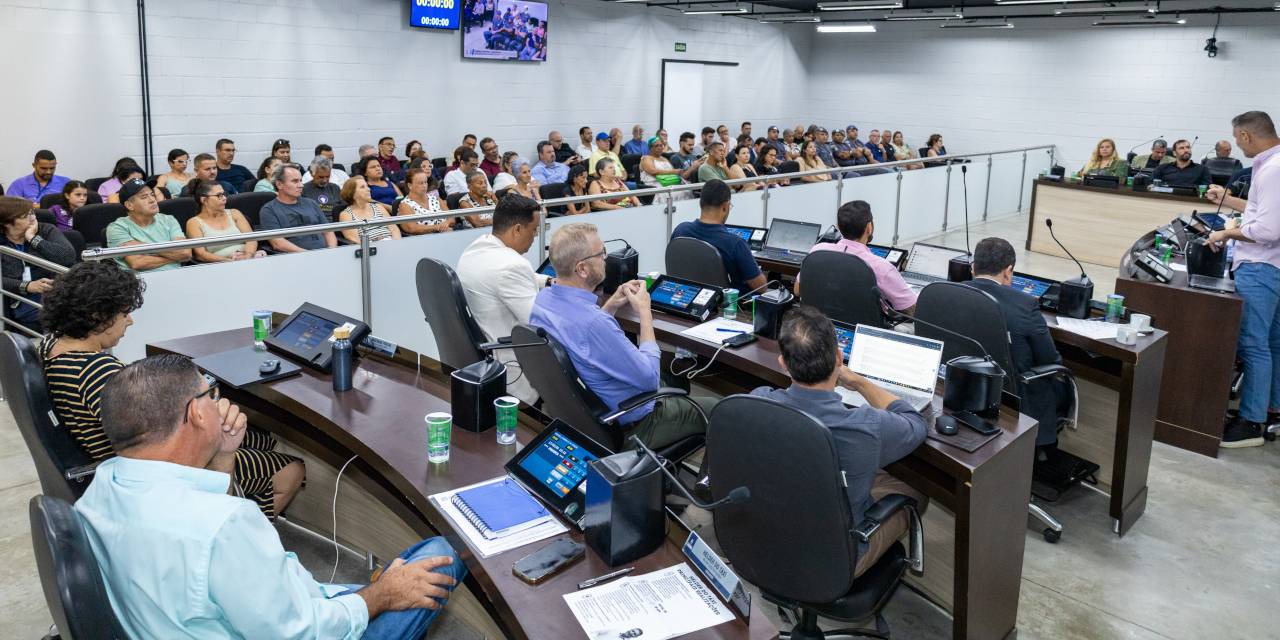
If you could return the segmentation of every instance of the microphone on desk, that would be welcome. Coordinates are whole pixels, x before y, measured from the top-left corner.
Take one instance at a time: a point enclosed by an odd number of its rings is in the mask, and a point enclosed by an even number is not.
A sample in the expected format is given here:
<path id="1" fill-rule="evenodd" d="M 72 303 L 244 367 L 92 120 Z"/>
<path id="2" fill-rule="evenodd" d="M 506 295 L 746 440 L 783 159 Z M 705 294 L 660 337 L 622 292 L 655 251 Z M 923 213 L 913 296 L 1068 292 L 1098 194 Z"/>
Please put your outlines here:
<path id="1" fill-rule="evenodd" d="M 1147 144 L 1151 143 L 1164 137 L 1163 134 L 1147 141 L 1138 143 L 1139 144 L 1134 145 L 1128 153 L 1127 156 L 1128 161 L 1132 162 L 1132 159 L 1136 156 L 1135 152 L 1138 147 Z"/>
<path id="2" fill-rule="evenodd" d="M 667 468 L 661 459 L 650 449 L 641 442 L 638 437 L 633 435 L 629 438 L 636 448 L 636 455 L 647 459 L 633 467 L 626 475 L 619 479 L 620 482 L 632 477 L 642 476 L 654 468 L 659 468 L 670 481 L 680 495 L 699 508 L 709 510 L 728 504 L 741 504 L 750 498 L 750 490 L 744 486 L 733 489 L 726 497 L 708 504 L 702 503 L 692 496 Z"/>
<path id="3" fill-rule="evenodd" d="M 965 177 L 967 173 L 967 165 L 961 165 L 962 177 L 962 182 L 964 186 L 965 216 L 966 254 L 949 259 L 948 270 L 948 282 L 964 282 L 972 279 L 972 253 L 970 249 L 968 204 L 967 191 L 967 181 Z"/>
<path id="4" fill-rule="evenodd" d="M 767 282 L 764 284 L 738 296 L 738 299 L 735 304 L 741 304 L 747 301 L 747 296 L 766 288 L 775 284 L 781 288 L 785 285 L 779 280 L 773 280 Z M 720 308 L 726 308 L 730 303 L 726 301 L 720 304 Z"/>
<path id="5" fill-rule="evenodd" d="M 1089 316 L 1089 302 L 1093 299 L 1094 286 L 1081 265 L 1057 238 L 1053 231 L 1051 219 L 1046 219 L 1045 223 L 1048 228 L 1052 238 L 1077 265 L 1081 269 L 1081 276 L 1063 281 L 1060 285 L 1058 312 L 1066 316 L 1083 320 Z"/>
<path id="6" fill-rule="evenodd" d="M 890 308 L 885 301 L 881 300 L 882 310 L 890 317 L 903 321 L 911 321 L 958 338 L 975 346 L 983 355 L 982 359 L 972 356 L 959 356 L 945 363 L 943 407 L 952 411 L 969 411 L 989 420 L 998 419 L 1006 373 L 991 357 L 981 343 L 970 337 L 932 323 L 908 316 Z"/>

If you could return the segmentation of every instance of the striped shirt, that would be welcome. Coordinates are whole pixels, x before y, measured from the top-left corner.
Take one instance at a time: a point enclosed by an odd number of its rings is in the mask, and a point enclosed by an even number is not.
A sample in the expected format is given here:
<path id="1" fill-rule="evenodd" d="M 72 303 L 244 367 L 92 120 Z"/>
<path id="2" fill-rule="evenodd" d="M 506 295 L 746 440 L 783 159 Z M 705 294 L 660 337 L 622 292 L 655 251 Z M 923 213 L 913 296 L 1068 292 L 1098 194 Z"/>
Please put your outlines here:
<path id="1" fill-rule="evenodd" d="M 122 362 L 106 352 L 73 351 L 50 357 L 57 338 L 49 334 L 41 343 L 40 350 L 51 400 L 57 418 L 71 433 L 81 448 L 96 461 L 114 456 L 114 451 L 101 424 L 100 396 L 107 380 L 125 366 Z"/>

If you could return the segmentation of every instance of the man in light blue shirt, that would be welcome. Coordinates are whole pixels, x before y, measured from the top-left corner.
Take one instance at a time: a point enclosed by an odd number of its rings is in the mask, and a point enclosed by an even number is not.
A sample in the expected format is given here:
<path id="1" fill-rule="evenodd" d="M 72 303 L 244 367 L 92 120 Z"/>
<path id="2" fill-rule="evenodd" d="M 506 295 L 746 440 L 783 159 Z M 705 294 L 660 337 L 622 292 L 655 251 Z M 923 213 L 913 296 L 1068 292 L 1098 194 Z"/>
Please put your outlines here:
<path id="1" fill-rule="evenodd" d="M 86 528 L 92 550 L 99 563 L 115 614 L 130 638 L 214 638 L 420 639 L 467 570 L 442 537 L 422 542 L 391 563 L 377 581 L 367 587 L 319 584 L 281 544 L 276 531 L 253 502 L 227 494 L 236 450 L 244 436 L 246 417 L 224 400 L 188 358 L 164 354 L 136 362 L 117 373 L 105 386 L 100 403 L 104 430 L 119 456 L 101 464 L 91 485 L 75 507 Z"/>
<path id="2" fill-rule="evenodd" d="M 561 344 L 570 357 L 581 380 L 614 411 L 622 401 L 642 393 L 656 391 L 661 385 L 661 358 L 654 331 L 649 296 L 642 281 L 625 282 L 601 308 L 594 290 L 604 281 L 606 251 L 594 225 L 583 223 L 570 223 L 557 230 L 551 240 L 551 259 L 557 275 L 555 283 L 538 292 L 530 317 L 530 324 L 544 329 Z M 636 435 L 648 446 L 657 448 L 706 431 L 705 421 L 687 400 L 676 398 L 664 398 L 637 408 L 620 417 L 618 421 L 626 430 L 626 436 Z M 613 316 L 624 304 L 630 304 L 640 317 L 639 348 L 626 336 Z M 708 414 L 716 401 L 708 399 L 694 399 Z"/>
<path id="3" fill-rule="evenodd" d="M 643 140 L 644 132 L 644 128 L 638 124 L 633 127 L 633 138 L 623 145 L 623 153 L 631 154 L 646 155 L 649 151 L 649 145 Z"/>
<path id="4" fill-rule="evenodd" d="M 549 141 L 538 142 L 538 155 L 539 161 L 531 167 L 531 176 L 542 185 L 557 183 L 564 183 L 568 178 L 569 166 L 555 161 L 556 153 L 554 145 Z"/>

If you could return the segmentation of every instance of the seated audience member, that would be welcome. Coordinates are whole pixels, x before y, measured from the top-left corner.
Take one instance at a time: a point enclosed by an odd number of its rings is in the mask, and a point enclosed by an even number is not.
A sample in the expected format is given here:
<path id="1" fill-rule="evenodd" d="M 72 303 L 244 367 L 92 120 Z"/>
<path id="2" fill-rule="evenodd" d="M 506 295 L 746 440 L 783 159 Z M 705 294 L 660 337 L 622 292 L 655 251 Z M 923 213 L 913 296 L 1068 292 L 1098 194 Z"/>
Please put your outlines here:
<path id="1" fill-rule="evenodd" d="M 590 157 L 588 161 L 588 166 L 589 172 L 593 175 L 598 175 L 597 165 L 600 160 L 606 158 L 611 159 L 616 167 L 622 167 L 621 161 L 617 154 L 611 150 L 612 140 L 608 134 L 602 132 L 596 136 L 596 149 Z"/>
<path id="2" fill-rule="evenodd" d="M 348 222 L 358 220 L 373 220 L 390 217 L 390 209 L 387 205 L 373 200 L 369 187 L 362 176 L 357 176 L 347 181 L 341 190 L 341 199 L 349 205 L 338 215 L 338 222 Z M 342 231 L 343 237 L 353 243 L 359 243 L 362 236 L 372 241 L 377 241 L 389 239 L 397 239 L 401 237 L 398 227 L 394 224 L 386 226 L 371 226 L 359 229 L 350 229 Z"/>
<path id="3" fill-rule="evenodd" d="M 197 208 L 197 214 L 186 222 L 186 237 L 191 239 L 233 236 L 252 232 L 251 225 L 239 210 L 226 208 L 227 195 L 218 181 L 204 181 L 197 178 L 190 185 Z M 266 252 L 258 249 L 257 241 L 249 241 L 194 248 L 191 253 L 197 262 L 223 262 L 266 257 Z"/>
<path id="4" fill-rule="evenodd" d="M 406 158 L 410 161 L 419 156 L 425 156 L 427 155 L 420 141 L 416 140 L 412 140 L 406 145 L 404 153 Z"/>
<path id="5" fill-rule="evenodd" d="M 205 153 L 196 155 L 192 162 L 195 178 L 207 181 L 216 181 L 223 186 L 225 193 L 232 194 L 240 193 L 238 189 L 229 183 L 217 179 L 217 167 L 216 160 L 213 155 Z M 184 185 L 178 197 L 191 197 L 188 188 Z"/>
<path id="6" fill-rule="evenodd" d="M 392 561 L 372 585 L 320 585 L 292 555 L 284 551 L 277 532 L 252 502 L 235 496 L 232 487 L 233 452 L 246 436 L 246 418 L 239 408 L 220 399 L 217 384 L 210 385 L 189 358 L 167 353 L 135 362 L 117 372 L 100 392 L 103 430 L 120 455 L 100 465 L 92 483 L 75 508 L 86 529 L 117 619 L 131 638 L 295 637 L 320 638 L 409 638 L 422 636 L 467 570 L 442 537 L 417 544 Z"/>
<path id="7" fill-rule="evenodd" d="M 499 147 L 494 139 L 487 137 L 480 141 L 480 150 L 483 158 L 479 165 L 479 169 L 488 176 L 495 176 L 502 171 L 501 164 L 501 155 Z"/>
<path id="8" fill-rule="evenodd" d="M 362 177 L 369 186 L 374 200 L 390 206 L 396 198 L 403 195 L 396 184 L 387 178 L 382 165 L 376 156 L 368 156 L 360 160 L 356 165 L 353 177 Z"/>
<path id="9" fill-rule="evenodd" d="M 728 127 L 722 124 L 716 128 L 716 132 L 717 140 L 723 144 L 727 148 L 735 147 L 734 142 L 730 137 Z"/>
<path id="10" fill-rule="evenodd" d="M 881 134 L 879 130 L 871 130 L 868 135 L 868 140 L 864 148 L 872 155 L 871 161 L 878 163 L 886 162 L 884 148 L 881 141 Z"/>
<path id="11" fill-rule="evenodd" d="M 232 185 L 233 189 L 232 193 L 239 193 L 244 183 L 254 178 L 254 174 L 242 165 L 233 164 L 236 153 L 235 143 L 228 139 L 221 139 L 216 144 L 215 149 L 217 157 L 217 172 L 216 179 Z"/>
<path id="12" fill-rule="evenodd" d="M 531 169 L 532 178 L 543 184 L 563 183 L 567 178 L 569 170 L 568 166 L 556 160 L 558 155 L 555 144 L 550 141 L 542 141 L 537 144 L 538 161 Z"/>
<path id="13" fill-rule="evenodd" d="M 589 192 L 593 195 L 604 193 L 625 193 L 629 191 L 627 185 L 618 175 L 617 170 L 621 165 L 608 157 L 599 159 L 597 166 L 599 179 L 589 184 Z M 642 206 L 636 197 L 621 196 L 617 198 L 595 201 L 591 203 L 594 209 L 598 210 L 617 209 L 634 206 Z"/>
<path id="14" fill-rule="evenodd" d="M 810 171 L 829 168 L 818 155 L 818 150 L 819 144 L 811 141 L 805 141 L 801 146 L 801 153 L 796 160 L 799 166 L 799 172 Z M 800 180 L 804 182 L 820 182 L 827 181 L 832 179 L 830 173 L 824 173 L 806 176 L 801 176 Z"/>
<path id="15" fill-rule="evenodd" d="M 335 161 L 335 155 L 331 146 L 323 143 L 316 146 L 314 154 L 316 156 L 323 156 L 327 158 L 331 161 Z"/>
<path id="16" fill-rule="evenodd" d="M 751 147 L 744 144 L 737 147 L 734 153 L 735 161 L 728 169 L 728 179 L 740 179 L 758 176 L 751 162 Z M 735 190 L 742 192 L 753 191 L 764 187 L 764 183 L 758 182 L 752 182 L 735 186 Z"/>
<path id="17" fill-rule="evenodd" d="M 105 233 L 108 247 L 130 246 L 182 240 L 187 239 L 173 216 L 160 213 L 153 191 L 140 179 L 135 178 L 126 182 L 116 194 L 126 209 L 127 216 L 115 220 L 108 225 Z M 135 271 L 160 271 L 173 269 L 192 259 L 192 252 L 188 249 L 175 249 L 152 254 L 131 255 L 114 259 L 121 267 Z"/>
<path id="18" fill-rule="evenodd" d="M 75 263 L 76 253 L 72 245 L 55 225 L 37 222 L 31 201 L 21 197 L 0 196 L 0 226 L 3 230 L 2 246 L 67 267 Z M 8 255 L 0 254 L 0 270 L 3 276 L 3 289 L 9 293 L 18 295 L 40 304 L 42 295 L 50 289 L 57 274 L 36 265 Z M 38 308 L 22 301 L 5 296 L 3 300 L 3 316 L 37 333 L 41 333 Z"/>
<path id="19" fill-rule="evenodd" d="M 579 162 L 584 162 L 589 161 L 590 157 L 594 154 L 595 149 L 594 134 L 589 126 L 580 127 L 579 134 L 579 143 L 575 149 L 575 154 L 580 158 Z"/>
<path id="20" fill-rule="evenodd" d="M 865 379 L 842 364 L 842 355 L 832 321 L 814 307 L 801 305 L 786 313 L 778 342 L 779 361 L 792 377 L 793 384 L 785 389 L 759 387 L 750 393 L 786 404 L 807 413 L 830 430 L 845 482 L 853 522 L 858 525 L 875 502 L 888 495 L 901 494 L 916 500 L 918 513 L 923 514 L 929 504 L 926 496 L 885 471 L 885 467 L 909 454 L 925 440 L 928 428 L 925 418 L 907 403 Z M 872 533 L 868 542 L 859 542 L 854 575 L 859 577 L 878 560 L 910 527 L 909 515 L 903 510 L 883 523 Z M 861 393 L 867 402 L 858 408 L 847 408 L 835 388 L 841 386 Z"/>
<path id="21" fill-rule="evenodd" d="M 135 165 L 130 165 L 126 164 L 118 168 L 114 177 L 122 184 L 134 179 L 145 180 L 145 172 L 140 168 Z M 109 195 L 105 201 L 109 203 L 120 203 L 118 190 Z M 162 194 L 156 193 L 156 200 L 163 200 Z"/>
<path id="22" fill-rule="evenodd" d="M 696 175 L 696 171 L 691 169 L 682 172 L 674 167 L 671 161 L 667 160 L 663 155 L 666 150 L 666 143 L 656 136 L 649 140 L 649 152 L 641 158 L 639 167 L 640 171 L 640 183 L 642 188 L 654 188 L 678 185 L 684 182 L 683 176 L 687 173 Z M 672 194 L 677 201 L 691 197 L 691 191 L 681 191 Z M 666 203 L 667 194 L 659 194 L 655 197 L 654 202 Z"/>
<path id="23" fill-rule="evenodd" d="M 1216 143 L 1212 154 L 1206 155 L 1202 162 L 1212 176 L 1230 176 L 1244 167 L 1240 160 L 1231 157 L 1232 147 L 1229 141 L 1223 140 Z"/>
<path id="24" fill-rule="evenodd" d="M 378 154 L 378 149 L 373 145 L 365 144 L 358 147 L 358 157 L 357 162 L 362 159 L 368 157 L 376 157 Z"/>
<path id="25" fill-rule="evenodd" d="M 1037 298 L 1011 286 L 1016 257 L 1015 250 L 1009 242 L 1001 238 L 985 238 L 975 246 L 973 254 L 973 281 L 965 283 L 990 295 L 999 303 L 1006 322 L 1006 329 L 1010 343 L 1010 354 L 1016 375 L 1024 373 L 1034 367 L 1049 364 L 1061 364 L 1061 359 L 1040 309 Z M 1043 377 L 1025 384 L 1021 412 L 1040 421 L 1036 441 L 1037 450 L 1056 447 L 1058 418 L 1063 415 L 1069 391 L 1066 385 L 1055 378 Z"/>
<path id="26" fill-rule="evenodd" d="M 681 177 L 687 182 L 697 182 L 699 170 L 706 160 L 701 154 L 695 152 L 694 140 L 695 136 L 690 132 L 683 132 L 678 139 L 679 147 L 670 158 L 670 162 L 674 168 L 681 170 Z"/>
<path id="27" fill-rule="evenodd" d="M 620 402 L 641 393 L 655 391 L 663 384 L 660 351 L 655 336 L 649 296 L 642 280 L 625 283 L 600 307 L 595 290 L 604 280 L 606 251 L 594 225 L 583 223 L 569 223 L 557 229 L 551 240 L 550 256 L 557 275 L 554 283 L 538 292 L 530 316 L 530 324 L 543 328 L 559 342 L 567 352 L 581 381 L 615 412 Z M 705 431 L 705 421 L 685 398 L 664 398 L 632 410 L 618 419 L 628 441 L 633 434 L 650 447 L 661 447 Z M 624 333 L 613 316 L 624 304 L 630 304 L 639 317 L 639 347 Z M 709 414 L 716 401 L 703 398 L 692 398 Z"/>
<path id="28" fill-rule="evenodd" d="M 750 136 L 752 132 L 752 124 L 749 122 L 743 122 L 740 129 L 740 136 L 745 135 Z"/>
<path id="29" fill-rule="evenodd" d="M 528 323 L 537 292 L 549 284 L 550 277 L 534 273 L 532 265 L 524 257 L 538 236 L 541 208 L 535 200 L 516 194 L 507 194 L 494 211 L 492 233 L 480 236 L 464 251 L 457 264 L 457 276 L 464 289 L 471 312 L 489 343 L 508 336 L 516 325 Z M 505 349 L 494 352 L 496 358 L 507 365 L 508 392 L 531 406 L 539 396 L 519 367 L 513 350 Z"/>
<path id="30" fill-rule="evenodd" d="M 644 127 L 638 124 L 633 127 L 632 138 L 623 145 L 623 152 L 629 154 L 645 155 L 648 151 L 648 145 L 644 139 Z"/>
<path id="31" fill-rule="evenodd" d="M 560 164 L 569 165 L 575 164 L 582 161 L 583 157 L 576 153 L 573 148 L 564 142 L 562 134 L 557 131 L 551 131 L 548 136 L 547 140 L 552 146 L 554 154 L 553 161 Z M 541 157 L 541 148 L 539 148 L 539 157 Z M 557 182 L 563 182 L 562 179 Z M 543 184 L 549 184 L 547 181 Z"/>
<path id="32" fill-rule="evenodd" d="M 787 151 L 787 144 L 781 136 L 781 130 L 776 126 L 769 126 L 766 136 L 766 145 L 775 149 L 779 158 L 785 158 Z"/>
<path id="33" fill-rule="evenodd" d="M 843 239 L 835 243 L 820 243 L 811 248 L 811 253 L 819 251 L 839 251 L 853 255 L 864 261 L 874 272 L 877 286 L 884 300 L 893 308 L 909 315 L 913 315 L 917 296 L 907 284 L 895 266 L 871 252 L 866 246 L 872 241 L 875 227 L 870 205 L 864 201 L 856 200 L 840 206 L 837 212 L 837 227 Z"/>
<path id="34" fill-rule="evenodd" d="M 470 149 L 462 149 L 458 156 L 460 163 L 458 168 L 445 174 L 444 183 L 446 194 L 465 193 L 469 190 L 467 177 L 478 169 L 478 154 Z"/>
<path id="35" fill-rule="evenodd" d="M 168 153 L 167 160 L 171 170 L 166 173 L 156 177 L 156 187 L 163 187 L 176 197 L 195 175 L 186 171 L 188 164 L 188 153 L 181 149 L 173 149 Z"/>
<path id="36" fill-rule="evenodd" d="M 1175 162 L 1159 165 L 1152 175 L 1153 180 L 1160 180 L 1169 185 L 1188 186 L 1192 187 L 1211 184 L 1213 180 L 1204 165 L 1195 163 L 1191 157 L 1192 153 L 1189 140 L 1177 140 L 1174 145 Z"/>
<path id="37" fill-rule="evenodd" d="M 1154 172 L 1157 167 L 1164 164 L 1172 163 L 1175 159 L 1168 154 L 1168 143 L 1162 139 L 1158 139 L 1153 142 L 1151 149 L 1151 153 L 1137 156 L 1133 160 L 1130 165 L 1135 171 L 1144 171 L 1148 173 Z"/>
<path id="38" fill-rule="evenodd" d="M 757 161 L 754 167 L 757 175 L 761 176 L 778 175 L 779 153 L 775 147 L 766 144 L 761 150 L 757 157 Z M 784 179 L 779 181 L 768 183 L 770 186 L 779 185 L 790 185 L 790 179 Z"/>
<path id="39" fill-rule="evenodd" d="M 272 146 L 271 155 L 277 158 L 282 162 L 291 162 L 291 150 L 290 141 L 283 139 L 277 139 Z"/>
<path id="40" fill-rule="evenodd" d="M 269 177 L 276 166 L 282 164 L 282 160 L 278 157 L 273 155 L 264 159 L 257 172 L 257 180 L 252 191 L 258 193 L 275 193 L 275 188 L 269 179 Z"/>
<path id="41" fill-rule="evenodd" d="M 797 140 L 794 130 L 788 128 L 783 132 L 782 141 L 785 148 L 785 153 L 780 154 L 779 161 L 797 161 L 800 155 L 800 144 Z"/>
<path id="42" fill-rule="evenodd" d="M 459 201 L 460 209 L 492 207 L 496 205 L 496 196 L 491 189 L 486 176 L 482 171 L 474 170 L 467 177 L 468 192 Z M 493 225 L 493 212 L 463 216 L 463 223 L 465 228 L 476 228 L 489 226 Z"/>
<path id="43" fill-rule="evenodd" d="M 728 168 L 726 160 L 727 154 L 727 147 L 718 141 L 713 141 L 707 146 L 706 161 L 698 170 L 698 182 L 706 182 L 717 179 L 722 180 L 728 180 Z"/>
<path id="44" fill-rule="evenodd" d="M 589 178 L 586 163 L 579 163 L 572 167 L 567 178 L 562 197 L 568 198 L 589 195 Z M 591 202 L 582 202 L 580 203 L 571 203 L 566 205 L 567 215 L 577 215 L 591 212 Z"/>
<path id="45" fill-rule="evenodd" d="M 833 158 L 837 166 L 855 166 L 861 158 L 861 150 L 856 147 L 851 140 L 847 138 L 845 132 L 837 128 L 832 133 L 832 142 L 829 147 L 833 155 Z"/>
<path id="46" fill-rule="evenodd" d="M 539 190 L 542 184 L 538 181 L 533 179 L 530 164 L 524 158 L 516 157 L 511 161 L 512 171 L 515 176 L 515 182 L 511 188 L 514 192 L 531 199 L 538 201 L 542 200 Z"/>
<path id="47" fill-rule="evenodd" d="M 34 172 L 16 179 L 9 185 L 5 193 L 10 196 L 25 198 L 37 204 L 44 195 L 52 193 L 59 193 L 69 178 L 56 175 L 57 160 L 53 152 L 46 150 L 41 150 L 36 153 L 32 165 Z"/>
<path id="48" fill-rule="evenodd" d="M 332 210 L 336 202 L 340 200 L 341 187 L 333 180 L 333 176 L 339 172 L 332 167 L 332 162 L 327 156 L 317 155 L 311 162 L 309 170 L 304 176 L 304 181 L 302 197 L 316 201 L 327 219 L 333 221 L 333 215 Z"/>
<path id="49" fill-rule="evenodd" d="M 477 137 L 473 134 L 465 134 L 462 140 L 461 146 L 467 147 L 468 149 L 475 150 L 477 146 Z"/>
<path id="50" fill-rule="evenodd" d="M 724 227 L 730 213 L 732 188 L 721 180 L 711 180 L 704 184 L 700 196 L 701 215 L 699 219 L 679 224 L 672 232 L 672 239 L 686 237 L 704 241 L 716 248 L 724 264 L 731 286 L 744 296 L 749 292 L 765 285 L 766 279 L 756 262 L 746 241 Z"/>
<path id="51" fill-rule="evenodd" d="M 1114 141 L 1110 139 L 1102 139 L 1096 146 L 1089 161 L 1080 170 L 1081 175 L 1089 175 L 1114 176 L 1123 181 L 1128 178 L 1129 166 L 1127 162 L 1119 158 L 1116 150 Z"/>
<path id="52" fill-rule="evenodd" d="M 301 168 L 295 164 L 282 164 L 277 166 L 269 178 L 276 186 L 277 198 L 263 205 L 260 211 L 261 229 L 265 231 L 303 227 L 324 224 L 329 222 L 317 201 L 302 196 Z M 328 248 L 337 247 L 337 238 L 333 232 L 323 232 L 267 240 L 275 251 L 293 253 Z"/>
<path id="53" fill-rule="evenodd" d="M 55 216 L 55 226 L 62 231 L 72 230 L 74 211 L 86 205 L 88 198 L 88 190 L 85 183 L 75 180 L 70 180 L 63 187 L 61 193 L 61 201 L 50 208 L 50 212 Z"/>
<path id="54" fill-rule="evenodd" d="M 512 169 L 512 162 L 519 157 L 517 152 L 513 151 L 503 152 L 499 165 L 499 172 L 493 176 L 491 186 L 495 192 L 499 190 L 508 188 L 514 185 L 516 181 L 514 173 Z"/>
<path id="55" fill-rule="evenodd" d="M 401 202 L 396 214 L 402 216 L 437 213 L 448 210 L 447 204 L 441 202 L 436 193 L 439 184 L 425 168 L 410 168 L 406 173 L 406 183 L 409 192 Z M 446 218 L 435 221 L 399 223 L 402 234 L 419 235 L 442 232 L 452 232 L 456 218 Z"/>
<path id="56" fill-rule="evenodd" d="M 941 135 L 935 133 L 930 136 L 926 144 L 928 157 L 941 157 L 947 154 Z"/>
<path id="57" fill-rule="evenodd" d="M 395 142 L 393 138 L 389 137 L 384 137 L 379 140 L 377 160 L 383 171 L 384 176 L 390 181 L 394 182 L 399 180 L 402 176 L 402 167 L 400 161 L 395 156 Z"/>
<path id="58" fill-rule="evenodd" d="M 919 156 L 915 150 L 905 143 L 902 131 L 897 131 L 892 136 L 891 141 L 895 160 L 919 159 Z M 904 166 L 906 169 L 913 170 L 925 168 L 922 163 L 912 163 Z"/>
<path id="59" fill-rule="evenodd" d="M 610 149 L 615 155 L 621 153 L 623 142 L 621 129 L 614 127 L 609 130 Z"/>
<path id="60" fill-rule="evenodd" d="M 670 147 L 668 138 L 668 134 L 666 130 L 660 128 L 657 132 L 657 137 L 663 140 L 665 146 Z"/>
<path id="61" fill-rule="evenodd" d="M 109 175 L 109 179 L 101 184 L 98 188 L 98 192 L 104 203 L 107 202 L 110 195 L 118 191 L 122 184 L 121 180 L 115 177 L 120 168 L 127 165 L 135 166 L 139 166 L 139 163 L 131 157 L 121 157 L 115 164 Z"/>
<path id="62" fill-rule="evenodd" d="M 715 136 L 715 129 L 708 127 L 703 127 L 700 133 L 701 137 L 699 144 L 695 145 L 693 149 L 693 155 L 698 157 L 705 156 L 707 152 L 707 149 Z"/>

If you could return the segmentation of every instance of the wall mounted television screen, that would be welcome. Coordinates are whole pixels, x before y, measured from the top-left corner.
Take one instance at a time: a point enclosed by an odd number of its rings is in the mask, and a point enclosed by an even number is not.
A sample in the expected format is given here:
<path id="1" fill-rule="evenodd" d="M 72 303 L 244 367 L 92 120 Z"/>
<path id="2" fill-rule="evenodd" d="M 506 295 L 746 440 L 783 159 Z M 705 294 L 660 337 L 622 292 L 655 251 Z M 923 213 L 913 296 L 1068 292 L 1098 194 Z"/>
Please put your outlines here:
<path id="1" fill-rule="evenodd" d="M 546 61 L 547 53 L 547 3 L 520 0 L 463 0 L 463 14 L 462 42 L 464 58 L 508 60 Z"/>
<path id="2" fill-rule="evenodd" d="M 460 28 L 459 21 L 458 0 L 412 0 L 411 4 L 410 25 L 416 27 L 456 30 Z"/>

